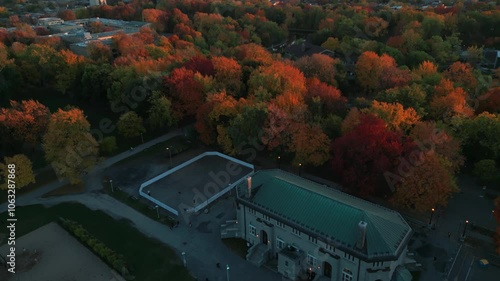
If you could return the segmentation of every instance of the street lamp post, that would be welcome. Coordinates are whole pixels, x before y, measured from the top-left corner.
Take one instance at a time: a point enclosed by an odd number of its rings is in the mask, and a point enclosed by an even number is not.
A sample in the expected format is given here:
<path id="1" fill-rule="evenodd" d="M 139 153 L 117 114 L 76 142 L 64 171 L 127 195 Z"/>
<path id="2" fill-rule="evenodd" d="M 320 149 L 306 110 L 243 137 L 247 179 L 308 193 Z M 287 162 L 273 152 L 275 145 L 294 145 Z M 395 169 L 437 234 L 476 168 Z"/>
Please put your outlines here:
<path id="1" fill-rule="evenodd" d="M 142 143 L 144 143 L 143 134 L 144 133 L 139 134 L 141 135 L 141 139 Z"/>
<path id="2" fill-rule="evenodd" d="M 279 170 L 280 166 L 280 156 L 277 156 L 276 166 Z"/>
<path id="3" fill-rule="evenodd" d="M 166 149 L 169 153 L 169 163 L 171 169 L 172 165 L 171 152 L 171 151 L 169 147 L 166 148 Z"/>
<path id="4" fill-rule="evenodd" d="M 186 267 L 186 259 L 185 254 L 187 253 L 183 252 L 182 253 L 184 267 Z"/>
<path id="5" fill-rule="evenodd" d="M 431 214 L 429 222 L 429 227 L 432 223 L 432 221 L 435 210 L 433 207 L 431 210 Z"/>
<path id="6" fill-rule="evenodd" d="M 159 210 L 159 206 L 157 205 L 156 204 L 155 208 L 157 212 L 157 216 L 159 220 L 160 219 Z"/>
<path id="7" fill-rule="evenodd" d="M 301 176 L 301 169 L 302 165 L 303 164 L 299 163 L 299 176 Z"/>
<path id="8" fill-rule="evenodd" d="M 110 178 L 109 182 L 111 187 L 112 192 L 114 192 L 113 183 L 112 185 L 112 181 Z"/>
<path id="9" fill-rule="evenodd" d="M 229 270 L 230 268 L 228 264 L 226 266 L 227 277 L 227 281 L 229 281 Z"/>
<path id="10" fill-rule="evenodd" d="M 467 226 L 469 222 L 470 221 L 466 220 L 465 223 L 463 232 L 462 237 L 465 238 L 465 237 Z"/>

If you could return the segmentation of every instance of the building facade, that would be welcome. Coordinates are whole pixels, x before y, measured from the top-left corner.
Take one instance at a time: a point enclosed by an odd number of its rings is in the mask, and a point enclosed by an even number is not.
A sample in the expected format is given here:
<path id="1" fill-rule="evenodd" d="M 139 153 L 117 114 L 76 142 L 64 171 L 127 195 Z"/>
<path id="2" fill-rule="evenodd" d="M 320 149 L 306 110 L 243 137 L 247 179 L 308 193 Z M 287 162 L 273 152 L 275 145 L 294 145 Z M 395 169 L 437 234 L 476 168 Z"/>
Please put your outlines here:
<path id="1" fill-rule="evenodd" d="M 237 193 L 236 203 L 237 207 L 237 236 L 244 238 L 250 247 L 246 259 L 259 266 L 265 263 L 275 264 L 279 273 L 291 280 L 310 277 L 310 280 L 351 281 L 376 281 L 411 280 L 411 276 L 403 267 L 407 249 L 407 244 L 413 231 L 399 213 L 280 170 L 263 170 L 256 173 L 244 183 L 236 187 Z"/>

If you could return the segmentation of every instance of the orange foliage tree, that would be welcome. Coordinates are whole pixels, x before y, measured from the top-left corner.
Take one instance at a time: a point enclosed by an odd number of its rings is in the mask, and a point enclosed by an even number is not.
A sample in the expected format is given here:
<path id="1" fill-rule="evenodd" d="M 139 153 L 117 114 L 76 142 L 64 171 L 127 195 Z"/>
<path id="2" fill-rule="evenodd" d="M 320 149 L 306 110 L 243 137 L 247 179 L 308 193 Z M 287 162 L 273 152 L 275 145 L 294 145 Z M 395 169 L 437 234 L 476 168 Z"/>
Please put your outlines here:
<path id="1" fill-rule="evenodd" d="M 467 93 L 461 88 L 455 88 L 454 90 L 446 95 L 442 96 L 437 95 L 431 100 L 430 107 L 431 114 L 436 120 L 441 119 L 448 120 L 454 116 L 472 116 L 474 113 L 473 109 L 468 105 L 467 100 Z"/>
<path id="2" fill-rule="evenodd" d="M 213 66 L 215 70 L 215 75 L 216 87 L 220 90 L 225 89 L 228 94 L 235 96 L 239 96 L 241 87 L 242 79 L 242 68 L 240 64 L 234 59 L 221 56 L 222 57 L 213 57 L 212 60 Z"/>
<path id="3" fill-rule="evenodd" d="M 454 178 L 437 154 L 433 152 L 429 152 L 422 161 L 420 165 L 412 166 L 408 173 L 404 175 L 403 179 L 396 185 L 396 190 L 390 200 L 394 205 L 423 212 L 427 212 L 431 209 L 440 206 L 446 206 L 448 200 L 452 194 L 458 191 Z"/>
<path id="4" fill-rule="evenodd" d="M 361 111 L 364 113 L 373 114 L 381 119 L 385 121 L 385 122 L 391 130 L 400 130 L 407 131 L 415 124 L 419 121 L 420 117 L 417 113 L 413 108 L 409 108 L 405 109 L 400 103 L 393 103 L 379 102 L 374 100 L 370 108 L 364 109 Z"/>
<path id="5" fill-rule="evenodd" d="M 293 66 L 282 62 L 277 61 L 268 66 L 261 66 L 251 74 L 248 83 L 250 94 L 255 94 L 258 89 L 263 89 L 269 93 L 269 98 L 274 97 L 285 92 L 303 97 L 306 91 L 306 87 L 305 78 L 301 71 Z"/>
<path id="6" fill-rule="evenodd" d="M 476 88 L 478 81 L 474 75 L 472 66 L 468 63 L 456 62 L 451 65 L 445 73 L 445 76 L 451 80 L 457 85 L 462 87 L 467 90 L 470 91 Z"/>
<path id="7" fill-rule="evenodd" d="M 147 22 L 152 23 L 154 29 L 155 29 L 159 32 L 165 32 L 167 25 L 168 16 L 166 12 L 161 10 L 155 9 L 143 9 L 142 14 L 143 20 Z"/>
<path id="8" fill-rule="evenodd" d="M 293 152 L 295 156 L 293 161 L 296 165 L 300 164 L 305 165 L 319 166 L 325 163 L 329 158 L 329 149 L 330 141 L 329 139 L 319 126 L 301 123 L 297 123 L 289 129 L 292 131 L 292 139 L 288 147 L 289 151 Z"/>
<path id="9" fill-rule="evenodd" d="M 396 86 L 401 86 L 407 83 L 410 79 L 409 71 L 398 69 L 394 58 L 386 54 L 379 56 L 375 53 L 370 51 L 366 51 L 361 54 L 356 63 L 355 69 L 357 78 L 359 83 L 366 91 L 371 92 Z"/>
<path id="10" fill-rule="evenodd" d="M 4 108 L 0 109 L 0 124 L 9 132 L 3 136 L 12 136 L 13 140 L 19 142 L 25 142 L 34 145 L 40 142 L 42 137 L 46 130 L 50 119 L 50 112 L 47 107 L 37 101 L 31 100 L 24 100 L 20 102 L 14 101 L 10 101 L 10 108 Z"/>

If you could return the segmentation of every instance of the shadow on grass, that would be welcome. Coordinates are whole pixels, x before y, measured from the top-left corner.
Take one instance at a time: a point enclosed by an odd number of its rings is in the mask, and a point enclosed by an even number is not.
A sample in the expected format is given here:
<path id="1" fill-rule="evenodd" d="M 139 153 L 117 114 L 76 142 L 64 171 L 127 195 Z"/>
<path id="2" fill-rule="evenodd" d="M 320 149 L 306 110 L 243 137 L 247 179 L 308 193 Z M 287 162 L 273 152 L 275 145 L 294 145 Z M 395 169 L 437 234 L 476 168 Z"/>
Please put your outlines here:
<path id="1" fill-rule="evenodd" d="M 35 176 L 35 183 L 29 185 L 22 188 L 18 190 L 16 190 L 16 197 L 19 197 L 20 195 L 27 194 L 35 190 L 40 187 L 55 181 L 58 179 L 56 173 L 51 169 L 40 173 Z M 7 191 L 5 190 L 1 190 L 0 195 L 0 203 L 6 202 L 7 200 Z"/>
<path id="2" fill-rule="evenodd" d="M 46 193 L 42 195 L 42 198 L 67 195 L 74 194 L 83 193 L 81 192 L 85 191 L 85 187 L 83 183 L 73 184 L 68 183 L 56 189 Z"/>
<path id="3" fill-rule="evenodd" d="M 63 216 L 65 218 L 78 222 L 97 238 L 115 251 L 123 255 L 125 259 L 130 266 L 131 274 L 136 275 L 136 280 L 147 281 L 169 280 L 184 281 L 194 281 L 185 267 L 183 267 L 182 262 L 173 249 L 166 246 L 158 240 L 147 237 L 140 232 L 127 220 L 116 220 L 101 211 L 93 211 L 80 204 L 72 203 L 64 203 L 48 208 L 38 205 L 20 207 L 16 209 L 16 216 L 18 219 L 16 226 L 16 236 L 20 237 L 38 228 L 51 222 L 57 222 L 59 217 Z M 0 214 L 0 220 L 7 220 L 7 213 L 5 212 Z M 0 228 L 0 234 L 6 234 L 6 228 Z"/>
<path id="4" fill-rule="evenodd" d="M 247 243 L 244 239 L 240 238 L 224 238 L 226 239 L 222 239 L 222 242 L 229 248 L 234 252 L 244 259 L 246 259 L 247 252 L 248 250 Z"/>
<path id="5" fill-rule="evenodd" d="M 112 190 L 109 182 L 103 183 L 104 187 L 104 192 L 121 202 L 127 205 L 146 216 L 150 218 L 168 226 L 171 228 L 175 226 L 177 222 L 176 220 L 167 215 L 165 215 L 154 207 L 151 202 L 136 196 L 132 196 L 128 193 L 116 187 Z"/>

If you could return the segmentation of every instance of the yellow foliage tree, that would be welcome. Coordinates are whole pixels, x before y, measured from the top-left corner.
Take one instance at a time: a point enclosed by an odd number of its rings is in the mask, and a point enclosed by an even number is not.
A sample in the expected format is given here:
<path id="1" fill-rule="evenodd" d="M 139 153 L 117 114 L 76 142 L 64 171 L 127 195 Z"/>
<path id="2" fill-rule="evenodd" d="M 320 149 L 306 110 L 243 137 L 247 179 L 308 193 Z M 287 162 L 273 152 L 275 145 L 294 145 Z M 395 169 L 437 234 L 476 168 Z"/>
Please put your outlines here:
<path id="1" fill-rule="evenodd" d="M 11 157 L 4 157 L 4 163 L 0 163 L 0 168 L 1 178 L 3 181 L 0 185 L 0 189 L 7 189 L 9 184 L 8 180 L 10 179 L 14 182 L 15 188 L 19 189 L 24 187 L 32 183 L 35 183 L 35 176 L 32 169 L 32 162 L 23 154 L 18 154 Z M 10 165 L 14 165 L 14 168 L 10 168 L 9 164 Z M 8 176 L 12 174 L 14 176 Z"/>

